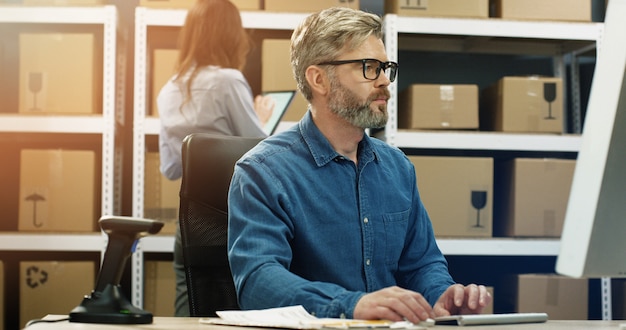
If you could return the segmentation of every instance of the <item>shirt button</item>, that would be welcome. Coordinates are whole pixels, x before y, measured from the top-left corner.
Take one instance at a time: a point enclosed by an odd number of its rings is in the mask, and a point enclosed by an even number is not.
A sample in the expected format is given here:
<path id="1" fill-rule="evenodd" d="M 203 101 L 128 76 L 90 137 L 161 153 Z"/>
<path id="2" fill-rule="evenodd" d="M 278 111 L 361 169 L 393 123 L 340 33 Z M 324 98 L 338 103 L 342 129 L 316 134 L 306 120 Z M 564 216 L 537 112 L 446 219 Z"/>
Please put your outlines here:
<path id="1" fill-rule="evenodd" d="M 345 313 L 341 313 L 340 316 L 341 319 L 345 319 L 346 317 Z"/>
<path id="2" fill-rule="evenodd" d="M 371 264 L 371 260 L 369 259 L 366 260 L 366 265 L 370 266 L 369 265 Z"/>
<path id="3" fill-rule="evenodd" d="M 363 221 L 366 225 L 369 221 L 369 220 L 367 217 L 363 219 Z"/>

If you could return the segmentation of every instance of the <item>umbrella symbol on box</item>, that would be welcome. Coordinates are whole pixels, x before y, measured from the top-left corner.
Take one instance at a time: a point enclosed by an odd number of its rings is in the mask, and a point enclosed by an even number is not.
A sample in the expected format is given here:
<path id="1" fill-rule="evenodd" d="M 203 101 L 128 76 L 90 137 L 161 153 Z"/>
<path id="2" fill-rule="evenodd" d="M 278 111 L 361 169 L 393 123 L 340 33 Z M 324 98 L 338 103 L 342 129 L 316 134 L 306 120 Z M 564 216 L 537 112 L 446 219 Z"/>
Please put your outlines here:
<path id="1" fill-rule="evenodd" d="M 38 223 L 37 220 L 37 202 L 40 201 L 46 201 L 45 197 L 36 193 L 33 193 L 25 198 L 26 201 L 32 201 L 33 203 L 33 225 L 37 228 L 43 226 L 43 223 Z"/>

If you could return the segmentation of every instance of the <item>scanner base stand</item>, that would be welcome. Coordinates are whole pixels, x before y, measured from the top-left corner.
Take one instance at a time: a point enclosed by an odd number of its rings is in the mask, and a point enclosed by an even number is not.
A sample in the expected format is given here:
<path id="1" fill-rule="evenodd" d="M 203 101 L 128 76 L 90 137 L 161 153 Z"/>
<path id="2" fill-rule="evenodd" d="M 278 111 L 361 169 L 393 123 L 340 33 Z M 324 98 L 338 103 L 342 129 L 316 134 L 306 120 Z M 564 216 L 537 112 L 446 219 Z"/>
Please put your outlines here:
<path id="1" fill-rule="evenodd" d="M 69 315 L 69 322 L 88 323 L 113 324 L 149 324 L 153 322 L 153 315 L 149 312 L 143 310 L 132 305 L 123 294 L 119 285 L 114 285 L 108 284 L 102 292 L 93 291 L 91 295 L 85 296 L 81 304 L 73 309 Z"/>

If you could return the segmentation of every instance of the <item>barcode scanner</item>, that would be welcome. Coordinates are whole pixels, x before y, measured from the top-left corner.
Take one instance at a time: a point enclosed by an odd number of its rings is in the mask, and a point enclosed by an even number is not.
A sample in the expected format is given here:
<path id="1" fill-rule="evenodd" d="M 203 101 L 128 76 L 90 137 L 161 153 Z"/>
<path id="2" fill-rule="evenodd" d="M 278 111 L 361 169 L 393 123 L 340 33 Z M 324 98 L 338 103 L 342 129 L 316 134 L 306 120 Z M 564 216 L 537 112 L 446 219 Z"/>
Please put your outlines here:
<path id="1" fill-rule="evenodd" d="M 90 294 L 84 297 L 81 303 L 69 313 L 70 322 L 114 324 L 147 324 L 152 323 L 153 315 L 149 312 L 132 305 L 122 292 L 120 283 L 125 267 L 126 262 L 134 251 L 136 244 L 141 237 L 158 233 L 164 224 L 159 221 L 134 217 L 116 216 L 102 216 L 99 221 L 100 228 L 108 235 L 108 242 L 98 276 L 95 288 Z"/>

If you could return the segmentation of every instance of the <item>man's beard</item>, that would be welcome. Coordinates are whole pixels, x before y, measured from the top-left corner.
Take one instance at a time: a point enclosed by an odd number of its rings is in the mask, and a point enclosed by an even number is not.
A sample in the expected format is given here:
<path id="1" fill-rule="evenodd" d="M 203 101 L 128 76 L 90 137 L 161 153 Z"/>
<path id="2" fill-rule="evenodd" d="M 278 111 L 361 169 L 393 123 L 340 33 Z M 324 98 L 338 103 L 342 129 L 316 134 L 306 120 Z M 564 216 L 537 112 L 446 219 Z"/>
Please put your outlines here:
<path id="1" fill-rule="evenodd" d="M 371 102 L 383 96 L 388 100 L 390 96 L 389 92 L 386 88 L 375 94 L 370 96 L 365 102 L 361 102 L 357 95 L 340 83 L 336 77 L 331 77 L 331 81 L 329 99 L 329 106 L 331 111 L 346 120 L 353 125 L 364 129 L 369 128 L 381 128 L 386 125 L 388 118 L 387 108 L 386 104 L 379 105 L 377 111 L 371 109 Z"/>

